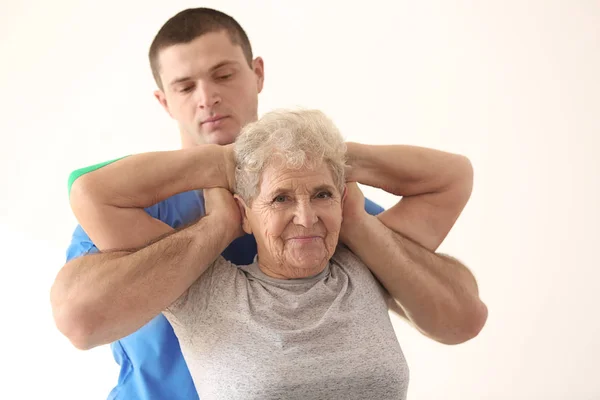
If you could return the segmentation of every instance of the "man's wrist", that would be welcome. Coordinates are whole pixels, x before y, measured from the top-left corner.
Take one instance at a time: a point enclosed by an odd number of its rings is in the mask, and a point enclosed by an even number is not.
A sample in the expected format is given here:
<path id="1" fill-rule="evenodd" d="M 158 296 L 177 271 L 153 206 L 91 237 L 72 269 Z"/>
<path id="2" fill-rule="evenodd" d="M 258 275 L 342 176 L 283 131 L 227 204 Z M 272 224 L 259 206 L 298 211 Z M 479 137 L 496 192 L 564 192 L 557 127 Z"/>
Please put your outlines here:
<path id="1" fill-rule="evenodd" d="M 223 165 L 223 173 L 225 181 L 224 182 L 228 186 L 224 187 L 233 193 L 235 186 L 235 169 L 236 165 L 235 161 L 234 144 L 230 144 L 228 145 L 222 146 Z"/>
<path id="2" fill-rule="evenodd" d="M 179 150 L 183 152 L 191 152 L 191 158 L 187 162 L 189 166 L 194 172 L 188 177 L 194 181 L 190 184 L 196 189 L 206 189 L 219 187 L 229 189 L 229 178 L 227 174 L 227 153 L 226 146 L 222 146 L 214 144 L 204 144 L 191 149 Z"/>
<path id="3" fill-rule="evenodd" d="M 376 217 L 373 216 L 364 211 L 364 213 L 359 213 L 350 217 L 345 215 L 340 232 L 340 240 L 349 247 L 354 243 L 358 242 L 363 239 L 366 234 L 367 236 L 371 225 Z"/>
<path id="4" fill-rule="evenodd" d="M 370 146 L 364 144 L 353 142 L 346 142 L 346 162 L 347 166 L 346 173 L 346 181 L 349 181 L 361 183 L 368 181 L 367 177 L 368 171 L 367 164 L 367 160 L 369 156 Z"/>
<path id="5" fill-rule="evenodd" d="M 241 226 L 238 221 L 235 220 L 227 215 L 224 215 L 218 212 L 214 212 L 204 216 L 196 223 L 198 228 L 202 230 L 202 235 L 194 235 L 194 237 L 202 241 L 206 239 L 207 232 L 205 229 L 210 226 L 210 232 L 208 235 L 212 238 L 211 242 L 216 246 L 224 248 L 228 246 L 235 239 L 240 236 Z"/>

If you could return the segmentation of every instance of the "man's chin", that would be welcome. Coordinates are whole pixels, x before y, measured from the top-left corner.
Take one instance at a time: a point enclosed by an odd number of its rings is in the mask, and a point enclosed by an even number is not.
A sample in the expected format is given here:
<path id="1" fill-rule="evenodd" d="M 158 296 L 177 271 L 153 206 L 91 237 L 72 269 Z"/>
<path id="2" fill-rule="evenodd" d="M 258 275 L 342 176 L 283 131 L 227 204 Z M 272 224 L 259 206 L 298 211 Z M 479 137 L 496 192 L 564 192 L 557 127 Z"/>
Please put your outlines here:
<path id="1" fill-rule="evenodd" d="M 215 131 L 207 134 L 203 134 L 202 136 L 204 140 L 203 143 L 208 144 L 226 145 L 230 144 L 234 142 L 237 136 L 237 134 L 226 132 Z"/>

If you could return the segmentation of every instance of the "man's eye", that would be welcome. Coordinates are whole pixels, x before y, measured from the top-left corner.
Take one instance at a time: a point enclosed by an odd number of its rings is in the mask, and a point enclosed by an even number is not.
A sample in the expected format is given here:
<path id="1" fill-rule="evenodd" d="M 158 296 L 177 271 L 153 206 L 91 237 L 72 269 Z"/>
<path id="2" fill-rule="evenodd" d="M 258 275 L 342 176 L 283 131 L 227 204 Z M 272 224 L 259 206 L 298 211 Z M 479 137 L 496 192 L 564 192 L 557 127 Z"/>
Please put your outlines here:
<path id="1" fill-rule="evenodd" d="M 324 192 L 319 192 L 316 197 L 316 198 L 321 199 L 326 199 L 331 198 L 332 194 L 331 193 L 327 191 L 322 191 Z"/>
<path id="2" fill-rule="evenodd" d="M 222 80 L 227 80 L 233 76 L 233 74 L 229 73 L 231 74 L 225 74 L 217 76 L 217 80 L 224 81 Z"/>
<path id="3" fill-rule="evenodd" d="M 178 91 L 181 93 L 188 93 L 193 90 L 194 87 L 192 86 L 187 86 L 182 88 Z"/>

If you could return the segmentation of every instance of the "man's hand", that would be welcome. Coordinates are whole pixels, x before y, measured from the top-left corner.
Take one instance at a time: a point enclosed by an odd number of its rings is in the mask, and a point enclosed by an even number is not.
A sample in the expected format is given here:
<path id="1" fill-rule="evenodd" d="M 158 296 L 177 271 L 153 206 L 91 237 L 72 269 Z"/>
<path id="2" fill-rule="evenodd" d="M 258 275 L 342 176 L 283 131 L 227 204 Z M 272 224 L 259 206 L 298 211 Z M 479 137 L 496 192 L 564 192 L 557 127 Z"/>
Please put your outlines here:
<path id="1" fill-rule="evenodd" d="M 206 215 L 217 216 L 219 221 L 220 221 L 227 226 L 234 239 L 243 235 L 241 215 L 235 199 L 229 190 L 222 188 L 210 188 L 203 191 L 205 201 Z"/>

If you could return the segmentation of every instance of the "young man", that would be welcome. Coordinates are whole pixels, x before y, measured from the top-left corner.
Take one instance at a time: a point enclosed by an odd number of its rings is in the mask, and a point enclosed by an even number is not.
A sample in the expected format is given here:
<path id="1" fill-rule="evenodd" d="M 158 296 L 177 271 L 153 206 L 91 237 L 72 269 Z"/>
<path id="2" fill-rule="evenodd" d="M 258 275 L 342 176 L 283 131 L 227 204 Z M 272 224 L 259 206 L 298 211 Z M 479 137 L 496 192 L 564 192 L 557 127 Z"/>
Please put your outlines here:
<path id="1" fill-rule="evenodd" d="M 170 266 L 181 265 L 180 257 L 193 258 L 193 250 L 182 245 L 173 230 L 193 223 L 205 214 L 202 195 L 195 191 L 191 182 L 189 191 L 165 198 L 136 215 L 129 212 L 121 214 L 118 207 L 113 207 L 111 221 L 102 220 L 102 225 L 111 224 L 111 232 L 128 232 L 121 235 L 100 235 L 91 240 L 78 225 L 68 251 L 68 261 L 58 275 L 52 290 L 52 304 L 57 327 L 79 348 L 86 349 L 110 342 L 116 360 L 122 368 L 118 384 L 108 399 L 198 399 L 196 391 L 171 326 L 161 314 L 148 320 L 131 335 L 121 333 L 134 331 L 127 324 L 131 313 L 144 308 L 149 299 L 173 295 L 163 291 L 163 284 L 173 272 Z M 233 142 L 244 125 L 257 119 L 258 95 L 263 88 L 264 66 L 261 58 L 254 58 L 248 38 L 237 22 L 223 13 L 208 9 L 193 9 L 180 12 L 164 24 L 151 45 L 149 56 L 154 77 L 158 86 L 155 96 L 167 112 L 178 122 L 183 151 L 168 152 L 146 164 L 140 156 L 139 176 L 123 176 L 123 181 L 113 182 L 117 199 L 119 184 L 137 185 L 141 200 L 159 196 L 164 183 L 177 179 L 193 179 L 193 171 L 195 148 L 198 144 L 226 145 Z M 405 255 L 406 267 L 386 270 L 378 278 L 397 282 L 398 287 L 410 287 L 414 295 L 397 299 L 390 307 L 407 318 L 428 336 L 445 343 L 460 343 L 476 335 L 485 322 L 486 310 L 478 298 L 475 280 L 466 268 L 453 259 L 433 253 L 445 237 L 469 199 L 473 174 L 467 159 L 406 146 L 406 176 L 399 180 L 395 193 L 405 197 L 398 205 L 380 215 L 380 220 L 385 223 L 386 215 L 402 215 L 404 223 L 398 230 L 404 234 Z M 72 206 L 75 212 L 91 188 L 88 178 L 108 170 L 116 178 L 126 159 L 74 171 L 70 180 Z M 222 255 L 237 265 L 250 264 L 257 252 L 253 236 L 245 235 L 235 240 Z M 364 179 L 370 166 L 367 147 L 349 145 L 351 176 L 361 183 L 377 186 L 376 179 Z M 382 244 L 366 237 L 356 250 L 364 260 L 371 253 L 383 254 Z M 452 321 L 441 315 L 439 305 L 452 303 L 457 317 Z M 469 302 L 449 301 L 448 293 L 469 293 Z M 219 229 L 202 229 L 194 234 L 212 236 L 218 241 Z M 384 210 L 367 200 L 365 205 L 369 214 L 379 214 Z M 115 259 L 124 254 L 133 255 L 127 258 Z M 154 238 L 149 246 L 147 238 Z"/>

